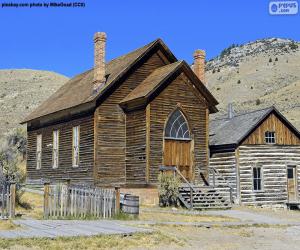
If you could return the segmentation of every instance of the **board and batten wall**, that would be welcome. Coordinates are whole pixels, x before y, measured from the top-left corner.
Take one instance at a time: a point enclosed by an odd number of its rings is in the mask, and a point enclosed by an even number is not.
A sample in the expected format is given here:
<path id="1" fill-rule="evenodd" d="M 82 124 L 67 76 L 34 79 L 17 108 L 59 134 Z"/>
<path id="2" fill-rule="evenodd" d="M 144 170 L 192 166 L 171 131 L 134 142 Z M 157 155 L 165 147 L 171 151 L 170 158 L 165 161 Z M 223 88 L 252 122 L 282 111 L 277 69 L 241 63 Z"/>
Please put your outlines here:
<path id="1" fill-rule="evenodd" d="M 298 195 L 299 194 L 300 172 L 300 146 L 265 145 L 243 145 L 239 147 L 239 161 L 240 183 L 240 195 L 242 204 L 257 205 L 286 203 L 287 199 L 287 165 L 297 166 Z M 253 191 L 253 177 L 252 168 L 254 167 L 262 167 L 262 183 L 263 191 Z"/>
<path id="2" fill-rule="evenodd" d="M 34 130 L 28 130 L 27 139 L 27 177 L 29 182 L 32 180 L 39 180 L 44 179 L 54 181 L 64 181 L 68 179 L 77 184 L 80 183 L 93 183 L 94 147 L 93 149 L 94 139 L 93 115 L 87 116 L 58 124 L 49 126 Z M 72 128 L 75 126 L 80 126 L 79 167 L 72 167 Z M 52 168 L 53 131 L 59 129 L 59 163 L 57 168 Z M 36 155 L 37 137 L 38 133 L 42 135 L 42 160 L 41 169 L 37 169 Z"/>
<path id="3" fill-rule="evenodd" d="M 242 144 L 245 145 L 261 144 L 265 144 L 265 132 L 268 131 L 273 131 L 275 132 L 276 140 L 276 144 L 281 145 L 300 145 L 300 140 L 273 112 L 264 122 L 251 133 L 243 142 Z"/>
<path id="4" fill-rule="evenodd" d="M 163 55 L 158 51 L 151 56 L 131 73 L 119 87 L 96 109 L 95 118 L 95 124 L 97 133 L 95 147 L 96 154 L 95 161 L 95 184 L 101 186 L 110 186 L 127 184 L 136 178 L 136 174 L 135 171 L 140 171 L 141 162 L 138 157 L 138 162 L 134 162 L 136 156 L 134 155 L 137 145 L 128 145 L 130 151 L 126 152 L 127 143 L 135 143 L 128 138 L 127 142 L 126 135 L 133 129 L 129 123 L 126 124 L 126 116 L 119 104 L 123 99 L 147 77 L 155 69 L 165 65 L 167 60 L 166 58 L 162 58 Z M 128 115 L 128 119 L 134 119 L 133 115 Z M 126 172 L 126 164 L 128 164 L 129 168 Z M 141 182 L 141 176 L 136 181 Z"/>
<path id="5" fill-rule="evenodd" d="M 207 133 L 208 133 L 206 124 L 207 120 L 206 108 L 206 104 L 201 101 L 195 93 L 192 86 L 186 82 L 185 76 L 181 74 L 168 85 L 155 99 L 150 102 L 148 119 L 150 136 L 148 156 L 149 156 L 148 166 L 149 170 L 149 183 L 157 183 L 158 173 L 159 175 L 159 166 L 163 165 L 164 133 L 165 124 L 170 114 L 178 107 L 182 110 L 187 119 L 193 137 L 192 146 L 193 151 L 190 153 L 192 154 L 193 174 L 196 182 L 202 182 L 200 175 L 200 170 L 207 173 L 208 159 L 206 142 L 207 144 Z"/>

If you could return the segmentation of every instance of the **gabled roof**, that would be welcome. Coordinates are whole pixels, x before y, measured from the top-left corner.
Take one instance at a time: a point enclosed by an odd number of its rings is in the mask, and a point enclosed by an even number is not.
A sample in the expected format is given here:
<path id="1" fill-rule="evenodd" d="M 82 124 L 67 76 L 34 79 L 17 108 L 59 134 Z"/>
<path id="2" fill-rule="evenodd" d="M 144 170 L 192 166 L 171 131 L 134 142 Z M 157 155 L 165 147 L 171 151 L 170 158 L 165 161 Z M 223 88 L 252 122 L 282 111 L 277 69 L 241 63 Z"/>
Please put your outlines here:
<path id="1" fill-rule="evenodd" d="M 274 106 L 267 108 L 246 113 L 236 114 L 232 119 L 226 118 L 217 119 L 210 121 L 210 146 L 233 145 L 237 146 L 241 143 L 272 113 L 275 113 L 285 124 L 292 131 L 300 138 L 300 133 Z"/>
<path id="2" fill-rule="evenodd" d="M 160 47 L 171 62 L 177 61 L 176 57 L 172 53 L 160 38 L 136 50 L 112 60 L 106 64 L 106 82 L 102 89 L 97 94 L 93 94 L 93 69 L 87 71 L 72 78 L 52 95 L 35 110 L 21 122 L 25 123 L 38 118 L 59 112 L 60 111 L 71 109 L 89 103 L 96 105 L 96 101 L 102 96 L 123 76 L 153 49 Z"/>
<path id="3" fill-rule="evenodd" d="M 140 84 L 123 99 L 119 104 L 124 108 L 125 108 L 132 103 L 136 105 L 144 104 L 150 101 L 151 97 L 161 90 L 164 83 L 168 81 L 171 78 L 178 75 L 182 72 L 185 72 L 187 76 L 191 79 L 196 88 L 202 95 L 206 100 L 212 113 L 217 112 L 216 106 L 218 103 L 217 101 L 204 85 L 198 78 L 191 69 L 189 65 L 184 61 L 178 61 L 171 64 L 166 65 L 156 69 Z"/>

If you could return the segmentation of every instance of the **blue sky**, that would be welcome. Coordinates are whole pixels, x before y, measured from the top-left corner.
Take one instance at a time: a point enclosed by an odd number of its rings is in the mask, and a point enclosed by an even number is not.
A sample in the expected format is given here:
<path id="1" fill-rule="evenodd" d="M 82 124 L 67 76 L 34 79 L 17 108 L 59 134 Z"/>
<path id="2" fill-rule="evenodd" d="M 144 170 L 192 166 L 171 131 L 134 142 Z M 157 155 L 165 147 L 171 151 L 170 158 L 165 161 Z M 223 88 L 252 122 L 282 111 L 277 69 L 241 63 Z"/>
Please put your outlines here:
<path id="1" fill-rule="evenodd" d="M 54 71 L 70 77 L 89 69 L 93 66 L 93 34 L 97 31 L 105 31 L 108 37 L 107 44 L 107 61 L 139 47 L 159 37 L 161 37 L 178 58 L 192 63 L 192 54 L 195 49 L 206 49 L 208 59 L 218 55 L 222 49 L 234 43 L 243 43 L 265 37 L 279 37 L 300 40 L 300 15 L 286 16 L 271 16 L 268 12 L 268 0 L 172 0 L 85 0 L 86 8 L 64 8 L 36 8 L 30 9 L 0 8 L 0 19 L 1 23 L 0 38 L 0 69 L 17 68 L 23 68 L 40 69 Z M 7 2 L 25 2 L 28 0 L 11 0 Z M 1 4 L 6 0 L 0 0 Z M 62 0 L 66 2 L 71 0 Z"/>

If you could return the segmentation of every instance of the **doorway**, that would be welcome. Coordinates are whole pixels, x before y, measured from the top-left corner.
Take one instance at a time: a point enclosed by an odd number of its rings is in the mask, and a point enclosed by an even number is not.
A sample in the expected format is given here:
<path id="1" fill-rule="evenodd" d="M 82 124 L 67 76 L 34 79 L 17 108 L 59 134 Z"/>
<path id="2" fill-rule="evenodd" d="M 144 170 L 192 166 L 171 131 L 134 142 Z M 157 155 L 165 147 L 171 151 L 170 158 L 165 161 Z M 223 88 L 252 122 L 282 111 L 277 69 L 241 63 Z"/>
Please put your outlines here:
<path id="1" fill-rule="evenodd" d="M 288 166 L 287 169 L 287 182 L 288 196 L 288 200 L 289 202 L 293 202 L 298 200 L 297 197 L 297 177 L 296 166 Z"/>

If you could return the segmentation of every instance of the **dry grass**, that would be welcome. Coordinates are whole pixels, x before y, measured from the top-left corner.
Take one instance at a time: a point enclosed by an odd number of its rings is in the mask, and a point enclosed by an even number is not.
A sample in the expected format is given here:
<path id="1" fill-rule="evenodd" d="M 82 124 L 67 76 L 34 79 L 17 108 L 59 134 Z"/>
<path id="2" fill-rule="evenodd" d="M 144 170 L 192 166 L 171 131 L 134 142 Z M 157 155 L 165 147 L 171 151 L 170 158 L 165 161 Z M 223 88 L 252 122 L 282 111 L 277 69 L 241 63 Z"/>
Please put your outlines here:
<path id="1" fill-rule="evenodd" d="M 177 214 L 170 212 L 171 213 L 161 212 L 150 212 L 142 211 L 139 216 L 140 221 L 141 220 L 149 221 L 166 222 L 234 222 L 239 220 L 232 218 L 224 216 L 217 216 L 201 215 L 181 214 Z"/>
<path id="2" fill-rule="evenodd" d="M 0 220 L 0 230 L 12 230 L 17 228 L 18 226 L 14 224 L 11 220 Z"/>
<path id="3" fill-rule="evenodd" d="M 168 236 L 160 232 L 154 232 L 156 233 L 149 234 L 141 233 L 130 236 L 113 236 L 109 235 L 105 236 L 83 237 L 65 237 L 53 239 L 42 238 L 40 239 L 0 239 L 0 249 L 67 249 L 73 249 L 71 250 L 82 249 L 131 249 L 139 247 L 143 249 L 164 248 L 164 246 L 172 247 L 184 246 L 184 242 L 179 240 L 174 237 Z"/>
<path id="4" fill-rule="evenodd" d="M 19 206 L 16 208 L 16 212 L 21 214 L 27 217 L 29 217 L 37 219 L 42 219 L 43 215 L 43 195 L 27 192 L 26 192 L 22 195 L 21 200 L 23 202 L 28 203 L 31 207 L 31 209 L 25 209 Z"/>

